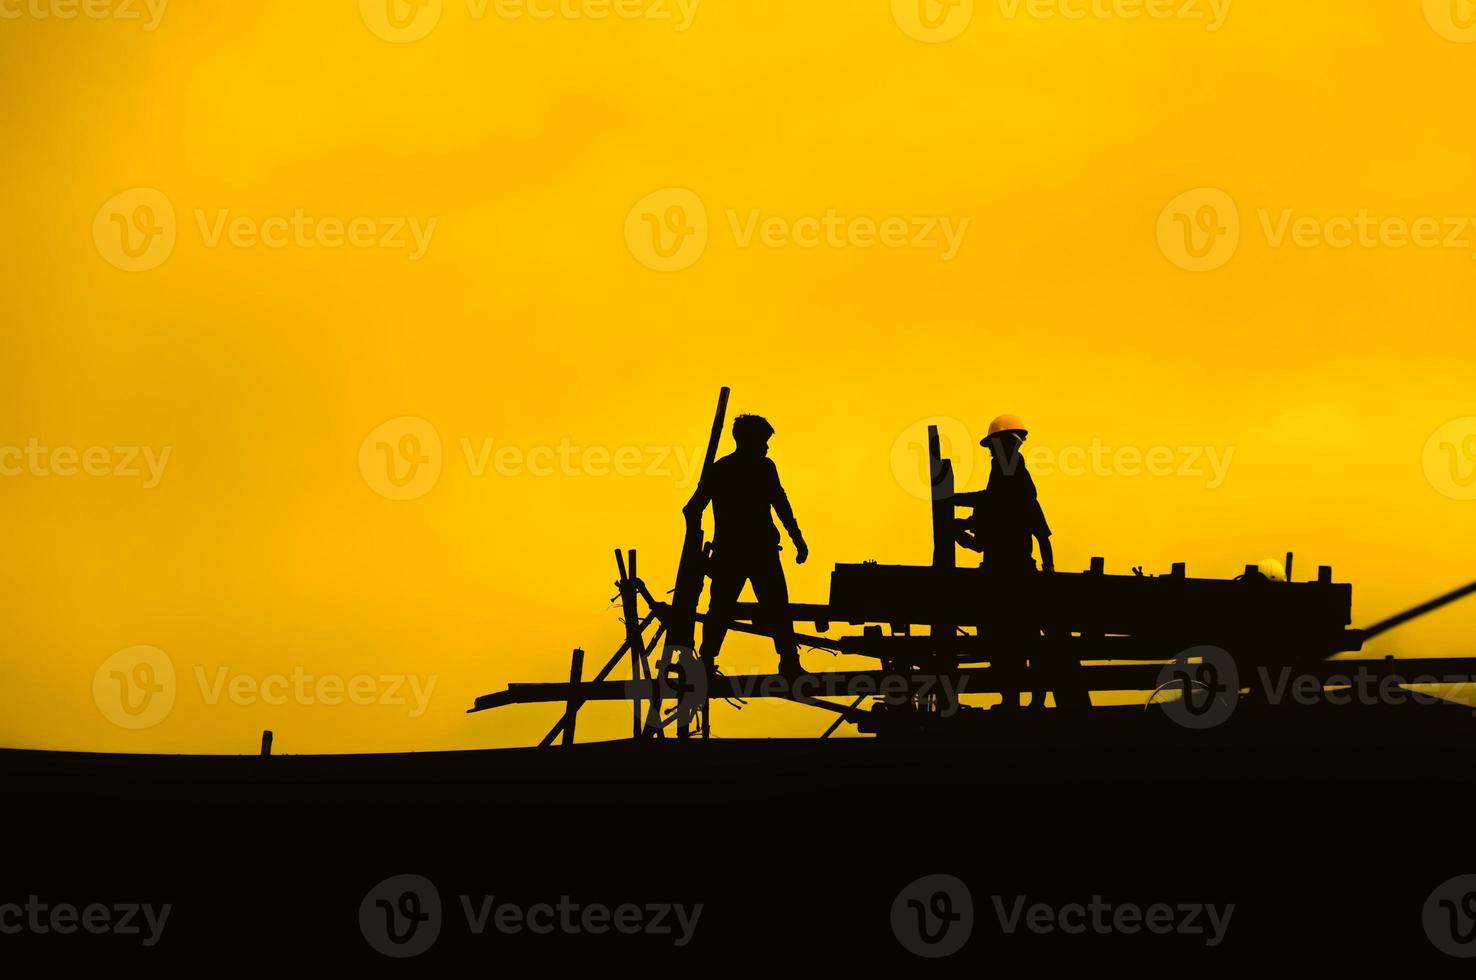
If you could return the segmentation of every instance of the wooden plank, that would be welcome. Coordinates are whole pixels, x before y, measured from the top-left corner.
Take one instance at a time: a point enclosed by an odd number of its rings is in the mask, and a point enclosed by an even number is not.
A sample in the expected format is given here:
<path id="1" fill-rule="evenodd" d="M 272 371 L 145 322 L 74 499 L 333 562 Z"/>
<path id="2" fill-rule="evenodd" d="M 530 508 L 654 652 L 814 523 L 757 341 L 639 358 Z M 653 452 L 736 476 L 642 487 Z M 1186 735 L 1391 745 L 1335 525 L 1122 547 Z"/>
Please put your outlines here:
<path id="1" fill-rule="evenodd" d="M 572 699 L 566 702 L 566 710 L 563 723 L 562 744 L 570 746 L 574 743 L 578 710 L 582 702 Z M 569 677 L 569 684 L 571 688 L 575 688 L 581 683 L 584 654 L 584 650 L 580 648 L 575 648 L 572 653 Z"/>
<path id="2" fill-rule="evenodd" d="M 1030 577 L 1013 586 L 1021 599 L 1050 610 L 1050 622 L 1061 630 L 1185 637 L 1201 642 L 1248 632 L 1300 637 L 1321 636 L 1333 642 L 1351 621 L 1351 586 L 1345 583 L 1272 583 L 1263 579 L 1235 580 L 1058 572 Z M 869 564 L 840 564 L 832 571 L 829 610 L 832 623 L 925 623 L 954 621 L 965 625 L 986 621 L 993 594 L 983 569 Z M 1341 650 L 1327 648 L 1322 655 Z"/>
<path id="3" fill-rule="evenodd" d="M 1403 683 L 1459 684 L 1476 681 L 1476 658 L 1438 658 L 1382 659 L 1360 658 L 1323 661 L 1291 669 L 1298 676 L 1311 676 L 1323 683 L 1362 672 L 1376 678 L 1395 676 Z M 855 697 L 862 693 L 859 684 L 882 694 L 884 683 L 913 690 L 940 683 L 939 676 L 921 673 L 906 675 L 876 670 L 807 674 L 807 683 L 800 688 L 804 698 Z M 577 699 L 581 701 L 619 701 L 631 698 L 631 682 L 601 680 L 572 685 L 560 682 L 511 685 L 497 696 L 502 704 L 551 703 Z M 1158 689 L 1163 663 L 1117 663 L 1081 665 L 1080 684 L 1091 691 L 1149 692 Z M 721 675 L 710 680 L 708 696 L 796 700 L 793 683 L 779 674 Z M 998 693 L 993 667 L 969 667 L 946 676 L 963 695 Z M 661 685 L 664 698 L 677 698 L 680 693 L 667 684 Z M 1271 668 L 1271 679 L 1278 680 L 1278 670 Z M 828 705 L 829 710 L 845 710 L 839 705 Z"/>
<path id="4" fill-rule="evenodd" d="M 940 435 L 937 425 L 928 426 L 928 444 L 933 549 L 932 566 L 936 568 L 953 568 L 956 564 L 956 550 L 954 528 L 956 510 L 954 501 L 955 491 L 955 478 L 951 460 L 942 457 Z"/>

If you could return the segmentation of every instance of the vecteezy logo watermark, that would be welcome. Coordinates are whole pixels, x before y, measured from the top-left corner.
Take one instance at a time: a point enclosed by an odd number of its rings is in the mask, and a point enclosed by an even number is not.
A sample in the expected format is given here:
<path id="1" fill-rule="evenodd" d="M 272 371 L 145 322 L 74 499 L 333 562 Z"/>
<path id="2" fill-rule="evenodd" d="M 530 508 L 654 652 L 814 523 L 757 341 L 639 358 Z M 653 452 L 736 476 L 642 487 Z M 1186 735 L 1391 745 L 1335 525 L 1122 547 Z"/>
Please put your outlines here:
<path id="1" fill-rule="evenodd" d="M 1066 934 L 1131 935 L 1138 934 L 1204 936 L 1206 947 L 1218 947 L 1226 936 L 1235 908 L 1233 902 L 1222 906 L 1206 903 L 1156 903 L 1145 907 L 1132 903 L 1108 903 L 1095 894 L 1089 902 L 1064 904 L 1058 907 L 1042 902 L 1027 903 L 1027 895 L 1015 895 L 1008 903 L 1003 896 L 993 895 L 991 899 L 1001 931 L 1006 935 L 1016 935 L 1022 928 L 1035 935 Z"/>
<path id="2" fill-rule="evenodd" d="M 1436 888 L 1427 899 L 1422 910 L 1422 922 L 1428 938 L 1437 949 L 1449 956 L 1459 958 L 1476 958 L 1476 874 L 1465 874 L 1450 879 Z"/>
<path id="3" fill-rule="evenodd" d="M 417 719 L 424 715 L 438 680 L 438 675 L 358 674 L 348 677 L 332 673 L 314 674 L 299 666 L 294 668 L 290 674 L 274 673 L 258 676 L 219 666 L 208 672 L 204 666 L 195 665 L 194 675 L 205 705 L 217 706 L 223 699 L 237 706 L 261 704 L 280 706 L 287 704 L 334 707 L 344 705 L 392 707 L 409 707 L 408 718 Z"/>
<path id="4" fill-rule="evenodd" d="M 492 437 L 482 437 L 475 441 L 463 436 L 459 443 L 469 474 L 476 479 L 489 474 L 502 478 L 603 477 L 674 479 L 679 490 L 695 486 L 703 456 L 700 447 L 661 446 L 655 445 L 610 447 L 601 445 L 580 445 L 565 436 L 555 445 L 522 446 L 510 443 L 499 444 Z"/>
<path id="5" fill-rule="evenodd" d="M 694 485 L 704 456 L 700 447 L 645 445 L 581 445 L 566 436 L 553 445 L 524 446 L 485 436 L 475 438 L 462 436 L 457 443 L 470 477 L 530 478 L 646 478 L 674 480 L 680 490 Z M 373 491 L 391 500 L 406 501 L 422 497 L 435 487 L 443 471 L 442 439 L 436 427 L 422 417 L 407 416 L 383 422 L 366 436 L 359 447 L 359 473 Z"/>
<path id="6" fill-rule="evenodd" d="M 153 32 L 160 24 L 169 0 L 0 0 L 0 19 L 15 20 L 26 18 L 38 20 L 72 20 L 80 17 L 91 20 L 113 20 L 125 22 L 142 22 L 142 31 Z"/>
<path id="7" fill-rule="evenodd" d="M 1160 670 L 1157 688 L 1148 703 L 1150 707 L 1157 705 L 1167 717 L 1183 727 L 1195 730 L 1205 730 L 1222 724 L 1232 715 L 1241 696 L 1236 663 L 1228 652 L 1218 647 L 1205 645 L 1188 650 Z"/>
<path id="8" fill-rule="evenodd" d="M 1094 20 L 1142 20 L 1204 23 L 1208 32 L 1218 32 L 1226 22 L 1233 0 L 997 0 L 1004 19 L 1011 20 L 1023 16 L 1035 19 L 1060 19 L 1069 21 Z"/>
<path id="9" fill-rule="evenodd" d="M 214 209 L 213 214 L 197 207 L 193 213 L 202 241 L 207 248 L 217 248 L 224 244 L 241 249 L 260 247 L 271 249 L 336 249 L 347 247 L 357 249 L 406 250 L 408 261 L 418 261 L 426 255 L 438 224 L 437 217 L 359 215 L 348 217 L 311 215 L 299 207 L 289 215 L 274 215 L 263 218 L 232 213 L 229 209 Z"/>
<path id="10" fill-rule="evenodd" d="M 159 943 L 173 907 L 172 903 L 164 903 L 157 907 L 149 903 L 91 903 L 81 906 L 70 903 L 48 903 L 31 894 L 24 905 L 17 903 L 0 903 L 0 934 L 69 935 L 84 932 L 93 935 L 110 935 L 138 937 L 143 947 L 153 947 Z"/>
<path id="11" fill-rule="evenodd" d="M 729 208 L 724 209 L 724 223 L 737 248 L 863 249 L 867 248 L 936 250 L 943 262 L 956 258 L 968 230 L 971 218 L 940 216 L 849 216 L 830 208 L 821 213 L 795 217 L 765 214 L 760 208 Z M 690 189 L 670 187 L 650 193 L 635 204 L 626 215 L 624 232 L 627 248 L 637 261 L 656 272 L 676 272 L 693 266 L 705 253 L 710 237 L 708 210 L 702 199 Z"/>
<path id="12" fill-rule="evenodd" d="M 628 249 L 638 262 L 655 271 L 664 272 L 680 271 L 696 263 L 706 250 L 709 235 L 707 210 L 703 201 L 695 192 L 685 188 L 670 187 L 652 192 L 633 205 L 626 217 L 624 234 Z"/>
<path id="13" fill-rule="evenodd" d="M 67 478 L 79 475 L 128 479 L 142 478 L 142 489 L 155 489 L 161 481 L 173 450 L 172 445 L 158 448 L 147 446 L 47 446 L 32 436 L 24 446 L 0 446 L 0 477 Z"/>
<path id="14" fill-rule="evenodd" d="M 1423 0 L 1424 14 L 1431 27 L 1444 38 L 1459 43 L 1476 43 L 1476 3 L 1471 0 Z"/>
<path id="15" fill-rule="evenodd" d="M 1409 677 L 1386 671 L 1372 672 L 1363 664 L 1348 661 L 1349 673 L 1320 676 L 1293 673 L 1291 667 L 1283 667 L 1274 675 L 1266 666 L 1258 666 L 1255 671 L 1258 687 L 1270 705 L 1279 705 L 1289 701 L 1301 706 L 1324 704 L 1335 706 L 1357 705 L 1364 706 L 1402 706 L 1409 703 L 1420 705 L 1446 705 L 1476 689 L 1476 678 L 1469 676 L 1444 675 L 1439 677 L 1428 675 Z M 1415 686 L 1440 686 L 1446 688 L 1446 698 L 1411 689 Z"/>
<path id="16" fill-rule="evenodd" d="M 1020 452 L 1023 463 L 1036 478 L 1053 477 L 1136 478 L 1141 477 L 1203 480 L 1208 490 L 1217 490 L 1225 484 L 1235 453 L 1235 446 L 1114 446 L 1097 437 L 1085 445 L 1053 445 L 1031 439 Z M 953 418 L 935 417 L 918 421 L 901 430 L 890 448 L 890 465 L 897 484 L 917 499 L 931 499 L 940 474 L 932 473 L 926 436 L 929 425 L 938 427 L 941 456 L 952 463 L 956 491 L 966 487 L 976 466 L 976 454 L 988 454 L 979 445 L 979 437 L 965 423 Z"/>
<path id="17" fill-rule="evenodd" d="M 377 36 L 393 43 L 409 43 L 421 40 L 432 32 L 440 21 L 443 11 L 443 0 L 359 0 L 360 15 L 366 26 Z"/>
<path id="18" fill-rule="evenodd" d="M 409 261 L 418 261 L 426 255 L 439 222 L 436 217 L 355 215 L 346 218 L 334 215 L 312 215 L 298 207 L 290 213 L 261 217 L 237 214 L 226 208 L 195 208 L 192 215 L 203 246 L 210 249 L 226 246 L 241 249 L 375 249 L 406 252 Z M 172 201 L 160 190 L 142 187 L 125 190 L 104 203 L 93 219 L 93 240 L 102 258 L 123 271 L 140 272 L 157 268 L 172 256 L 178 239 L 178 221 Z"/>
<path id="19" fill-rule="evenodd" d="M 649 706 L 643 726 L 650 733 L 658 732 L 675 723 L 679 730 L 689 730 L 708 703 L 709 681 L 707 668 L 690 647 L 679 644 L 667 644 L 654 670 L 656 676 L 653 681 L 631 681 L 626 684 L 627 696 L 646 701 Z M 653 688 L 662 695 L 663 715 L 653 697 Z M 674 706 L 666 708 L 668 701 L 674 701 Z"/>
<path id="20" fill-rule="evenodd" d="M 225 703 L 239 706 L 266 705 L 405 707 L 413 720 L 424 716 L 438 680 L 438 675 L 360 674 L 347 677 L 332 673 L 312 673 L 298 665 L 289 673 L 250 674 L 219 665 L 210 669 L 196 664 L 192 672 L 204 705 L 212 707 Z M 104 717 L 123 728 L 138 730 L 155 726 L 167 718 L 178 701 L 179 687 L 173 659 L 157 647 L 141 645 L 121 650 L 106 659 L 93 674 L 93 700 Z"/>
<path id="21" fill-rule="evenodd" d="M 671 24 L 676 33 L 686 32 L 692 25 L 700 0 L 465 0 L 464 6 L 469 20 L 480 23 L 489 14 L 506 21 L 594 20 L 642 21 Z M 367 27 L 380 38 L 395 43 L 411 43 L 427 37 L 441 22 L 444 0 L 359 0 L 360 15 Z"/>
<path id="22" fill-rule="evenodd" d="M 904 428 L 895 439 L 890 450 L 890 467 L 895 480 L 908 494 L 923 500 L 932 500 L 941 473 L 933 472 L 928 443 L 928 430 L 935 425 L 938 431 L 940 456 L 951 461 L 955 489 L 967 487 L 974 468 L 975 454 L 978 450 L 978 438 L 965 423 L 955 418 L 934 417 L 920 420 Z"/>
<path id="23" fill-rule="evenodd" d="M 1077 21 L 1090 20 L 1158 21 L 1203 24 L 1208 32 L 1218 32 L 1225 24 L 1233 0 L 995 0 L 1000 18 L 1006 22 L 1020 19 Z M 974 21 L 976 0 L 891 0 L 892 18 L 907 36 L 926 43 L 943 43 L 959 37 Z"/>
<path id="24" fill-rule="evenodd" d="M 1428 482 L 1440 493 L 1452 499 L 1463 501 L 1476 500 L 1476 415 L 1451 420 L 1431 434 L 1423 449 L 1423 469 Z"/>
<path id="25" fill-rule="evenodd" d="M 926 43 L 942 43 L 958 38 L 969 26 L 975 14 L 975 0 L 890 0 L 893 19 L 903 32 L 914 39 Z"/>
<path id="26" fill-rule="evenodd" d="M 630 936 L 667 937 L 675 947 L 686 947 L 693 938 L 704 907 L 700 902 L 690 906 L 679 903 L 624 903 L 613 907 L 600 903 L 579 903 L 564 895 L 555 903 L 536 903 L 526 906 L 504 901 L 499 903 L 493 895 L 460 895 L 460 901 L 470 932 L 475 936 L 483 936 L 490 927 L 500 934 L 567 935 L 615 933 Z"/>
<path id="27" fill-rule="evenodd" d="M 136 272 L 148 271 L 161 265 L 174 253 L 177 237 L 177 222 L 173 204 L 165 194 L 155 188 L 139 187 L 120 192 L 104 203 L 94 216 L 93 229 L 94 244 L 105 260 L 123 271 Z"/>
<path id="28" fill-rule="evenodd" d="M 657 903 L 608 905 L 576 902 L 565 894 L 555 902 L 536 902 L 525 906 L 488 895 L 461 894 L 457 897 L 470 936 L 481 937 L 491 931 L 505 935 L 603 935 L 609 933 L 669 938 L 677 948 L 691 943 L 703 910 L 703 904 Z M 397 958 L 413 957 L 426 951 L 437 941 L 443 926 L 442 902 L 436 886 L 422 875 L 404 874 L 387 878 L 369 890 L 359 905 L 359 925 L 366 942 L 380 954 Z"/>
<path id="29" fill-rule="evenodd" d="M 118 651 L 105 660 L 95 672 L 92 685 L 94 702 L 106 719 L 123 728 L 138 730 L 155 726 L 166 718 L 174 705 L 176 694 L 176 676 L 172 660 L 158 647 L 139 645 Z"/>
<path id="30" fill-rule="evenodd" d="M 1204 272 L 1215 270 L 1229 262 L 1239 247 L 1241 232 L 1239 210 L 1233 198 L 1222 189 L 1206 187 L 1183 192 L 1160 211 L 1157 226 L 1157 239 L 1161 252 L 1174 264 L 1187 271 Z"/>
<path id="31" fill-rule="evenodd" d="M 927 958 L 941 958 L 959 952 L 971 937 L 974 923 L 974 912 L 971 894 L 966 884 L 958 878 L 947 874 L 933 874 L 917 879 L 902 889 L 893 902 L 890 915 L 893 932 L 899 943 L 912 954 Z"/>
<path id="32" fill-rule="evenodd" d="M 361 932 L 369 945 L 383 955 L 396 958 L 414 957 L 428 950 L 438 938 L 442 923 L 442 910 L 440 896 L 434 884 L 423 876 L 415 874 L 402 874 L 388 878 L 374 886 L 364 897 L 359 906 L 359 921 Z"/>
<path id="33" fill-rule="evenodd" d="M 785 697 L 800 700 L 819 698 L 856 698 L 879 697 L 892 707 L 904 704 L 915 698 L 927 698 L 937 695 L 944 703 L 952 706 L 941 710 L 939 714 L 946 718 L 957 712 L 958 696 L 967 693 L 967 677 L 955 677 L 945 674 L 919 674 L 825 673 L 821 674 L 806 674 L 792 680 L 781 675 L 736 675 L 725 678 L 727 689 L 733 697 L 741 699 Z"/>
<path id="34" fill-rule="evenodd" d="M 1295 673 L 1292 668 L 1257 665 L 1246 684 L 1268 705 L 1277 706 L 1288 703 L 1299 705 L 1361 706 L 1448 705 L 1469 696 L 1476 688 L 1476 676 L 1451 674 L 1406 676 L 1394 671 L 1389 661 L 1378 662 L 1379 669 L 1373 670 L 1365 663 L 1349 661 L 1340 664 L 1348 669 L 1343 673 Z M 1188 729 L 1208 729 L 1227 721 L 1238 703 L 1242 682 L 1233 657 L 1220 647 L 1204 646 L 1185 651 L 1159 671 L 1158 686 L 1149 699 L 1147 706 L 1161 708 L 1168 717 Z M 1443 695 L 1430 694 L 1416 687 L 1444 687 Z"/>
<path id="35" fill-rule="evenodd" d="M 1293 208 L 1257 208 L 1255 221 L 1268 248 L 1327 249 L 1453 250 L 1471 252 L 1476 259 L 1476 217 L 1465 215 L 1378 215 L 1363 207 L 1351 213 L 1326 217 L 1297 213 Z M 1201 188 L 1180 194 L 1163 209 L 1158 219 L 1157 236 L 1161 252 L 1175 265 L 1192 273 L 1219 270 L 1233 259 L 1243 241 L 1239 204 L 1227 193 L 1217 188 Z"/>
<path id="36" fill-rule="evenodd" d="M 442 471 L 442 446 L 439 433 L 431 423 L 420 417 L 404 416 L 383 422 L 367 434 L 361 443 L 358 459 L 360 473 L 365 482 L 373 491 L 390 500 L 399 501 L 414 500 L 430 492 L 438 482 Z"/>

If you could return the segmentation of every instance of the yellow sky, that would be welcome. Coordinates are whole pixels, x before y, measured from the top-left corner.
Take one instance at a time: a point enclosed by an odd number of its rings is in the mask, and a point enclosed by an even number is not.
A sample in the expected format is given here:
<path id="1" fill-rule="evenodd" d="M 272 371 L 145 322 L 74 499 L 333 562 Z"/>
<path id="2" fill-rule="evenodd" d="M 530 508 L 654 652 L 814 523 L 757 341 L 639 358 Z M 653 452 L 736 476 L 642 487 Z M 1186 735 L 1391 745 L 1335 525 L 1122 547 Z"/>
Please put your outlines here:
<path id="1" fill-rule="evenodd" d="M 690 474 L 720 384 L 734 387 L 733 409 L 772 417 L 775 456 L 814 554 L 789 576 L 796 600 L 822 602 L 835 561 L 928 559 L 928 507 L 915 495 L 921 427 L 940 418 L 975 489 L 987 465 L 970 441 L 1001 411 L 1027 419 L 1060 568 L 1170 566 L 1219 577 L 1292 549 L 1304 576 L 1325 562 L 1355 586 L 1355 620 L 1366 623 L 1475 577 L 1476 138 L 1469 123 L 1476 29 L 1445 3 L 1134 0 L 984 2 L 677 0 L 390 0 L 184 4 L 0 0 L 4 330 L 0 334 L 0 510 L 8 556 L 1 566 L 0 745 L 128 751 L 252 751 L 264 727 L 285 753 L 525 745 L 557 716 L 548 706 L 465 716 L 472 698 L 515 680 L 559 679 L 576 644 L 598 665 L 619 642 L 612 548 L 637 547 L 654 590 L 671 586 Z M 1476 603 L 1380 639 L 1374 653 L 1470 654 Z M 107 709 L 112 683 L 163 657 L 175 677 L 158 719 Z M 818 734 L 830 719 L 783 703 L 717 714 L 722 734 Z M 734 637 L 724 658 L 730 673 L 773 666 L 768 644 Z M 619 706 L 587 711 L 582 736 L 620 736 L 629 715 Z M 397 487 L 384 452 L 426 460 Z"/>

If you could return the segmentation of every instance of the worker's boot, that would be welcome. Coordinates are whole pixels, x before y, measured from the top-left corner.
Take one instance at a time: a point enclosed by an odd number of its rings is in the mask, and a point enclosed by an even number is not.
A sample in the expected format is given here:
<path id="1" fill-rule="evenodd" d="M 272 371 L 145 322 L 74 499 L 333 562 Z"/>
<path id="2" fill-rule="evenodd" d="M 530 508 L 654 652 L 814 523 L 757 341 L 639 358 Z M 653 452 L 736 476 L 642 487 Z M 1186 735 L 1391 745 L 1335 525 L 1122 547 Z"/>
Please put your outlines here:
<path id="1" fill-rule="evenodd" d="M 781 654 L 778 671 L 781 676 L 793 681 L 803 676 L 806 672 L 797 653 L 791 653 Z"/>

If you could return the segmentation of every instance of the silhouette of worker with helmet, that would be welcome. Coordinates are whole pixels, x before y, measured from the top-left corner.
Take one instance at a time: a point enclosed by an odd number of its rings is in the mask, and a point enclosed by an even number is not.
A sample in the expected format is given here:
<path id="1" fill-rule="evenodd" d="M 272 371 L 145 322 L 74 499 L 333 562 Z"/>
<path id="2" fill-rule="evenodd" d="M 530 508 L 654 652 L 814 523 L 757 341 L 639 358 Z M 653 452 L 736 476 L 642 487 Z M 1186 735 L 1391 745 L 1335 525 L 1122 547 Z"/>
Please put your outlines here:
<path id="1" fill-rule="evenodd" d="M 991 454 L 990 476 L 985 490 L 955 496 L 957 505 L 974 508 L 971 515 L 958 523 L 957 540 L 963 547 L 983 553 L 982 565 L 989 583 L 991 617 L 979 627 L 982 634 L 990 638 L 995 651 L 990 663 L 1001 668 L 1002 708 L 1020 707 L 1021 679 L 1027 658 L 1040 649 L 1041 618 L 1032 579 L 1037 570 L 1032 544 L 1038 545 L 1043 572 L 1054 572 L 1051 532 L 1021 450 L 1029 432 L 1017 416 L 1005 414 L 994 419 L 981 443 Z M 1045 707 L 1044 670 L 1032 662 L 1032 709 Z"/>

